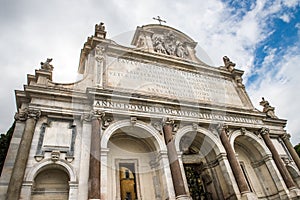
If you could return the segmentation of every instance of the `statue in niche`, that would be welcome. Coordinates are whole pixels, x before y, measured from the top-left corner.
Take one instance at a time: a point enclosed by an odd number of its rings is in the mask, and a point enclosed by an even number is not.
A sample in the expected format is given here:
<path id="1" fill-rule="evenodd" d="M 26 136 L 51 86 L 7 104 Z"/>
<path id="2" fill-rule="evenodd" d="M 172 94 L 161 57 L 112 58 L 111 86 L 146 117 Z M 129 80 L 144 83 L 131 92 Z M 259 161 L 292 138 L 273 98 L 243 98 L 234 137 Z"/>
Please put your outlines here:
<path id="1" fill-rule="evenodd" d="M 224 64 L 226 69 L 230 72 L 232 72 L 233 71 L 236 64 L 231 61 L 230 60 L 227 56 L 224 56 L 223 59 Z"/>
<path id="2" fill-rule="evenodd" d="M 264 97 L 262 97 L 262 102 L 261 100 L 260 105 L 264 107 L 263 110 L 264 113 L 266 113 L 267 117 L 275 119 L 279 118 L 276 116 L 274 111 L 275 109 L 274 107 L 270 106 L 269 102 L 264 99 Z"/>
<path id="3" fill-rule="evenodd" d="M 49 71 L 52 71 L 53 70 L 53 66 L 49 63 L 54 59 L 50 58 L 47 58 L 46 62 L 42 62 L 40 63 L 41 65 L 41 69 Z"/>

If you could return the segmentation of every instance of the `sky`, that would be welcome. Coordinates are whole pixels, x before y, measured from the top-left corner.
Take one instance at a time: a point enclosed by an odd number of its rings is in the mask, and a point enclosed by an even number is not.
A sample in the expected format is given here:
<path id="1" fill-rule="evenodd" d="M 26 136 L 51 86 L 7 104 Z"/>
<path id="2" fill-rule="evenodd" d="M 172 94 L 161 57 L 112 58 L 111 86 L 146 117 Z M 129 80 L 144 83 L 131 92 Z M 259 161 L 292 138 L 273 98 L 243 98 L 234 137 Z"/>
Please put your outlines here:
<path id="1" fill-rule="evenodd" d="M 275 114 L 280 118 L 288 120 L 286 131 L 292 135 L 291 141 L 294 145 L 300 143 L 300 129 L 298 128 L 300 116 L 300 67 L 300 0 L 211 0 L 207 1 L 199 0 L 167 0 L 163 1 L 129 0 L 118 1 L 90 0 L 75 1 L 67 0 L 51 0 L 47 1 L 35 0 L 18 1 L 14 0 L 0 0 L 0 67 L 1 71 L 0 88 L 1 99 L 0 108 L 0 133 L 5 133 L 12 124 L 16 107 L 14 90 L 22 90 L 27 81 L 26 74 L 34 74 L 34 70 L 40 68 L 39 63 L 47 58 L 53 58 L 52 63 L 54 67 L 53 78 L 55 82 L 73 83 L 78 77 L 77 73 L 80 51 L 87 37 L 94 33 L 94 25 L 104 21 L 107 32 L 107 38 L 122 42 L 122 37 L 132 37 L 136 27 L 157 22 L 153 21 L 153 17 L 159 16 L 168 22 L 165 24 L 183 32 L 198 42 L 197 50 L 207 55 L 200 59 L 213 66 L 223 65 L 222 57 L 226 55 L 236 64 L 236 68 L 244 70 L 243 80 L 247 91 L 256 109 L 263 110 L 259 103 L 263 96 L 275 109 Z"/>

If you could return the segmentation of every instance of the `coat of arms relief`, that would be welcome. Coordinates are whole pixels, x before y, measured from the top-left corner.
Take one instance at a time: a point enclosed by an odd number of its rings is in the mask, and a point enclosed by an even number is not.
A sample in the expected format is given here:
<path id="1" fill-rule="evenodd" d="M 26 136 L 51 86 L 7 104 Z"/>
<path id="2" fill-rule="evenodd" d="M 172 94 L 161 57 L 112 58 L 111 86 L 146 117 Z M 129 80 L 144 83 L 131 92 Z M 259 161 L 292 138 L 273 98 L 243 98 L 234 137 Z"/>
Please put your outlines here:
<path id="1" fill-rule="evenodd" d="M 187 58 L 188 54 L 189 56 L 188 51 L 186 45 L 182 42 L 176 39 L 176 38 L 173 32 L 171 30 L 170 32 L 162 34 L 153 34 L 152 39 L 153 47 L 155 52 L 163 54 L 165 54 L 178 57 L 181 58 Z"/>

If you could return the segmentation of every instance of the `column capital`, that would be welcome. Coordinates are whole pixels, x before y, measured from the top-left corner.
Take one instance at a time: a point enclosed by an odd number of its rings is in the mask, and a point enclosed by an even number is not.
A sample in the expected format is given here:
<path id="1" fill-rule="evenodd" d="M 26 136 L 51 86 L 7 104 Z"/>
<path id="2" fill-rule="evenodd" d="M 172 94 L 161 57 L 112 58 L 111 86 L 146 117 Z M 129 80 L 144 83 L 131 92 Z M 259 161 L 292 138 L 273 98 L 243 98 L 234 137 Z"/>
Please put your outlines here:
<path id="1" fill-rule="evenodd" d="M 263 127 L 261 129 L 260 128 L 258 132 L 260 133 L 258 134 L 265 135 L 269 135 L 269 128 Z"/>
<path id="2" fill-rule="evenodd" d="M 227 136 L 229 132 L 229 129 L 228 125 L 220 123 L 219 122 L 216 126 L 216 129 L 219 133 L 220 135 L 224 130 Z"/>
<path id="3" fill-rule="evenodd" d="M 24 121 L 30 118 L 32 118 L 36 120 L 41 116 L 41 110 L 39 109 L 29 108 L 25 108 L 23 109 L 19 109 L 19 111 L 15 114 L 14 118 L 16 119 L 14 120 L 20 121 Z"/>
<path id="4" fill-rule="evenodd" d="M 105 112 L 104 111 L 96 110 L 92 110 L 88 113 L 83 113 L 81 116 L 81 120 L 83 121 L 90 122 L 95 119 L 101 119 L 105 116 Z"/>
<path id="5" fill-rule="evenodd" d="M 282 139 L 285 140 L 290 140 L 291 135 L 289 133 L 285 133 L 279 137 Z"/>
<path id="6" fill-rule="evenodd" d="M 162 120 L 162 124 L 163 126 L 168 125 L 174 125 L 174 120 L 169 118 L 170 117 L 164 117 Z"/>

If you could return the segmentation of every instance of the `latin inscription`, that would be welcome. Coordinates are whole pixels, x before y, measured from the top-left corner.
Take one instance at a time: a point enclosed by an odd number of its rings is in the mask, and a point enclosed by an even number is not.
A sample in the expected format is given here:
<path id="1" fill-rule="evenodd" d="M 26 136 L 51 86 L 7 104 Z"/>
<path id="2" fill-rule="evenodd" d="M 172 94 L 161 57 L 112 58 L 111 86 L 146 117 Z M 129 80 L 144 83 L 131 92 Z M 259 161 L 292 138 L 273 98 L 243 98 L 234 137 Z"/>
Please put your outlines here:
<path id="1" fill-rule="evenodd" d="M 236 115 L 232 116 L 228 114 L 213 113 L 203 112 L 199 109 L 192 109 L 194 110 L 180 108 L 182 109 L 167 108 L 159 106 L 145 105 L 133 104 L 129 103 L 115 102 L 104 100 L 98 100 L 94 102 L 94 109 L 107 109 L 110 111 L 114 111 L 118 112 L 121 111 L 141 113 L 145 114 L 145 113 L 150 115 L 153 114 L 156 116 L 165 117 L 163 116 L 186 117 L 199 119 L 203 119 L 219 121 L 227 121 L 241 123 L 262 124 L 262 121 L 257 119 L 251 118 L 247 118 L 243 116 Z"/>
<path id="2" fill-rule="evenodd" d="M 198 73 L 176 69 L 165 66 L 137 61 L 120 58 L 117 59 L 110 57 L 108 62 L 106 74 L 107 74 L 107 86 L 114 88 L 130 90 L 131 91 L 144 93 L 157 96 L 163 96 L 180 100 L 188 100 L 192 101 L 222 104 L 227 104 L 239 106 L 243 106 L 243 105 L 232 82 L 229 80 Z"/>

